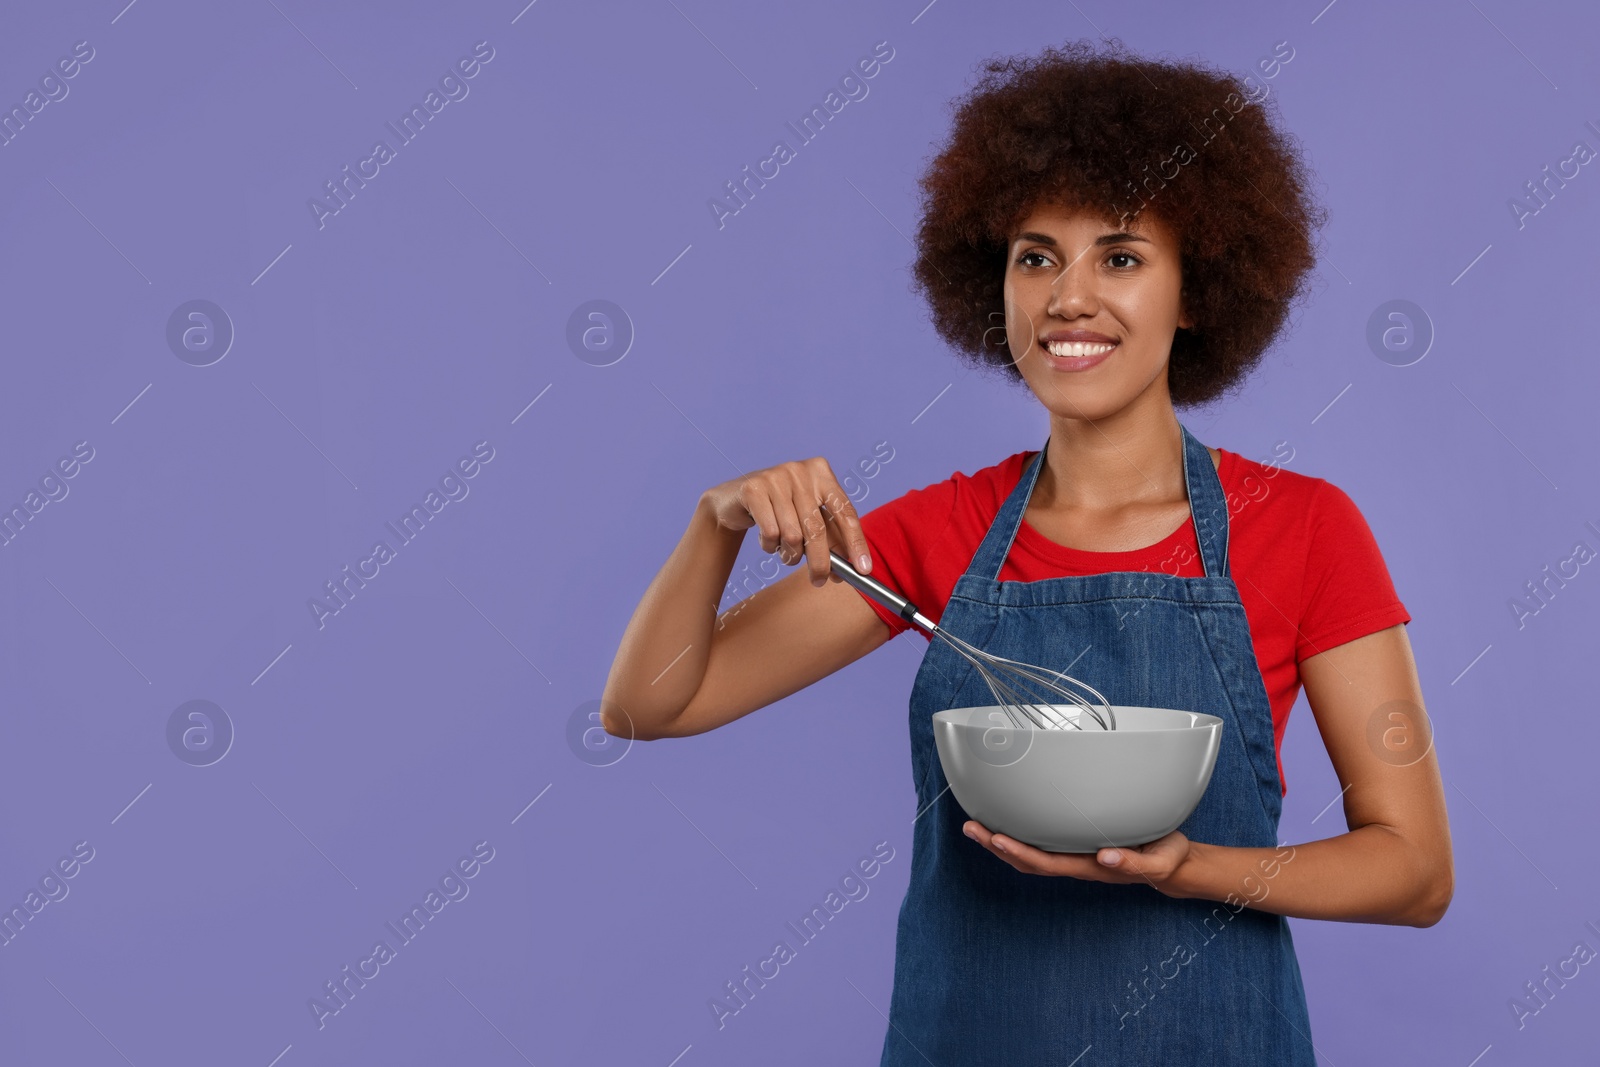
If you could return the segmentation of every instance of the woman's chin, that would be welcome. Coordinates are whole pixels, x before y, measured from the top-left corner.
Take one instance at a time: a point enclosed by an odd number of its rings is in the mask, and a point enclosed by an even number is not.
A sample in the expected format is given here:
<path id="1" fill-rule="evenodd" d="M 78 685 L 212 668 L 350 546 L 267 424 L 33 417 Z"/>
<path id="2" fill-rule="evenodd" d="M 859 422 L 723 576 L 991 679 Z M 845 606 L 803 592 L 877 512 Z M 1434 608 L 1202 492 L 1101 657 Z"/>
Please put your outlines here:
<path id="1" fill-rule="evenodd" d="M 1030 387 L 1041 404 L 1054 415 L 1063 418 L 1096 421 L 1113 415 L 1127 407 L 1133 401 L 1133 395 L 1125 390 L 1119 390 L 1108 384 L 1077 383 L 1069 387 L 1047 381 L 1042 388 L 1029 381 Z"/>

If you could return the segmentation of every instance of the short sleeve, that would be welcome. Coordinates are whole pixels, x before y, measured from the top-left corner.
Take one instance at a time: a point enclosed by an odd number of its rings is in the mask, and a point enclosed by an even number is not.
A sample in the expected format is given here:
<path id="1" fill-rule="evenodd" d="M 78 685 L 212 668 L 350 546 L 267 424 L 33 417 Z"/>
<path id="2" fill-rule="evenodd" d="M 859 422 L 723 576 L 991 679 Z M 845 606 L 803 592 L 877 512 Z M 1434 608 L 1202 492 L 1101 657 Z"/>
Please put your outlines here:
<path id="1" fill-rule="evenodd" d="M 873 561 L 870 576 L 919 606 L 931 603 L 929 596 L 930 574 L 924 565 L 932 546 L 947 530 L 954 509 L 955 493 L 953 484 L 947 481 L 910 491 L 863 514 L 859 520 Z M 912 628 L 909 622 L 865 594 L 860 594 L 891 629 L 892 637 Z"/>
<path id="2" fill-rule="evenodd" d="M 1349 496 L 1333 484 L 1320 480 L 1308 507 L 1306 553 L 1295 661 L 1299 662 L 1328 649 L 1400 623 L 1408 623 L 1412 619 L 1398 597 L 1382 553 L 1365 518 Z"/>

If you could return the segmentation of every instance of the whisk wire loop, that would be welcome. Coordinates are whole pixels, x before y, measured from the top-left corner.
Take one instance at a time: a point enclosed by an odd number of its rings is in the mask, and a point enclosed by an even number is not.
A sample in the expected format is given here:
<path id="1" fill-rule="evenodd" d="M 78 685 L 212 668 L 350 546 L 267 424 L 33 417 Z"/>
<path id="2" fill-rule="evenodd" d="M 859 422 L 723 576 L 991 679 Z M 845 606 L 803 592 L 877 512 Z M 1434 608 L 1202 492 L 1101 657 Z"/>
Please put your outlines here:
<path id="1" fill-rule="evenodd" d="M 1016 728 L 1057 729 L 1085 729 L 1079 720 L 1086 712 L 1102 730 L 1115 730 L 1115 715 L 1107 699 L 1097 689 L 1061 671 L 1056 671 L 989 653 L 950 633 L 925 616 L 910 602 L 874 579 L 860 574 L 835 552 L 829 552 L 833 570 L 854 587 L 925 632 L 941 639 L 976 669 L 1000 706 Z M 1060 710 L 1064 704 L 1078 710 L 1079 715 L 1069 715 Z"/>

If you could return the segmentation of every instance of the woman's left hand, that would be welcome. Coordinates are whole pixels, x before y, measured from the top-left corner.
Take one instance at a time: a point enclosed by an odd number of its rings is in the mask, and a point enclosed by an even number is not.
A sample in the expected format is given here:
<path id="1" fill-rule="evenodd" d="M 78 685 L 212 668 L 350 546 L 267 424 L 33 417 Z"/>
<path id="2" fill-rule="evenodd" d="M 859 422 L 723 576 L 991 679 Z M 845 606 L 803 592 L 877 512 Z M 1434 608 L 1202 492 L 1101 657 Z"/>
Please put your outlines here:
<path id="1" fill-rule="evenodd" d="M 1174 831 L 1156 840 L 1137 847 L 1103 848 L 1094 854 L 1075 854 L 1046 852 L 1010 837 L 992 833 L 974 819 L 963 824 L 966 834 L 1021 872 L 1040 875 L 1073 877 L 1086 880 L 1120 884 L 1143 882 L 1170 896 L 1178 895 L 1174 877 L 1190 854 L 1190 841 L 1183 833 Z"/>

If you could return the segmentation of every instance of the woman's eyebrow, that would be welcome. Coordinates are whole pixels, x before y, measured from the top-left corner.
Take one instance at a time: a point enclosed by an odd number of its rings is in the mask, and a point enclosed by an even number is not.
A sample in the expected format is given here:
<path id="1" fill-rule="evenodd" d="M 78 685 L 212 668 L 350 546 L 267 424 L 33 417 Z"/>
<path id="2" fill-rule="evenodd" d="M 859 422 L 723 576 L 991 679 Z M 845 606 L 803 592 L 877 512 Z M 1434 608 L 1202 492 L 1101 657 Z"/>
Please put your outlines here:
<path id="1" fill-rule="evenodd" d="M 1126 232 L 1118 232 L 1104 235 L 1096 239 L 1094 243 L 1098 246 L 1127 242 L 1134 242 L 1151 243 L 1147 238 Z M 1030 231 L 1018 234 L 1013 240 L 1023 240 L 1040 243 L 1054 247 L 1058 244 L 1055 239 L 1046 234 Z"/>

